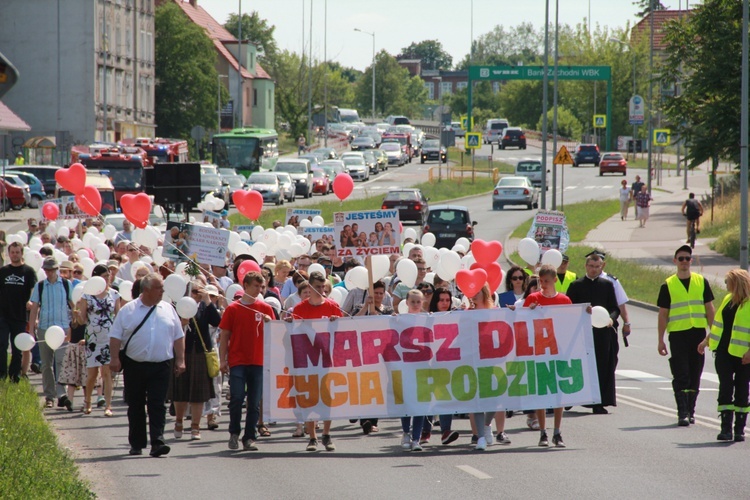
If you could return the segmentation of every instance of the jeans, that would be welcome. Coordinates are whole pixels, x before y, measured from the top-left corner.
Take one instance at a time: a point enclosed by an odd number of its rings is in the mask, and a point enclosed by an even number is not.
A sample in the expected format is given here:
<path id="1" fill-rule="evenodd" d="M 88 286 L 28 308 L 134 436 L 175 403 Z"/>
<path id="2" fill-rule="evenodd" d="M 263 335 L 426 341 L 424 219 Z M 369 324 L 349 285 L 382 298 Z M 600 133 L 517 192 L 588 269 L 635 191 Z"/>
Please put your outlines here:
<path id="1" fill-rule="evenodd" d="M 147 446 L 146 421 L 146 408 L 148 412 L 148 427 L 152 448 L 164 444 L 164 431 L 166 416 L 165 402 L 170 378 L 171 360 L 160 362 L 139 362 L 128 359 L 127 365 L 124 369 L 124 392 L 128 409 L 127 413 L 129 427 L 128 440 L 131 447 L 137 449 L 143 449 Z"/>
<path id="2" fill-rule="evenodd" d="M 46 343 L 42 343 L 38 344 L 40 348 L 41 360 L 42 381 L 43 391 L 46 399 L 50 400 L 56 397 L 60 398 L 66 394 L 65 386 L 57 383 L 57 376 L 61 374 L 66 350 L 69 343 L 64 341 L 63 345 L 56 350 L 49 348 Z M 43 341 L 43 338 L 38 339 Z"/>
<path id="3" fill-rule="evenodd" d="M 8 375 L 13 382 L 18 382 L 20 378 L 21 368 L 22 353 L 15 345 L 14 340 L 18 334 L 25 332 L 26 326 L 26 321 L 16 321 L 0 318 L 0 380 L 4 379 Z M 10 367 L 8 367 L 7 360 L 7 351 L 9 342 L 11 346 L 12 352 Z"/>
<path id="4" fill-rule="evenodd" d="M 402 429 L 405 434 L 409 434 L 410 422 L 411 424 L 411 441 L 418 441 L 420 440 L 425 418 L 424 416 L 415 416 L 410 418 L 408 417 L 402 417 L 401 419 Z"/>
<path id="5" fill-rule="evenodd" d="M 231 399 L 228 406 L 230 415 L 229 430 L 230 434 L 241 434 L 242 406 L 247 394 L 247 412 L 244 433 L 241 441 L 257 440 L 256 430 L 260 413 L 260 403 L 262 395 L 263 367 L 258 365 L 242 365 L 230 367 L 229 379 Z"/>

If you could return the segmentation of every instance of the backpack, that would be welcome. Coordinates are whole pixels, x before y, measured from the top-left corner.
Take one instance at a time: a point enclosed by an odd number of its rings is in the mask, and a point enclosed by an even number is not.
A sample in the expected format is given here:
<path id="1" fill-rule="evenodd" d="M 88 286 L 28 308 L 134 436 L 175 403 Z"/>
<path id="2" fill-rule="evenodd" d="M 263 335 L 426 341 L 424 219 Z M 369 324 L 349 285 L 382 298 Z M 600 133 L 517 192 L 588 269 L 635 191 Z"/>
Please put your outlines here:
<path id="1" fill-rule="evenodd" d="M 69 309 L 71 309 L 71 302 L 68 298 L 70 294 L 69 288 L 70 284 L 68 280 L 63 278 L 61 278 L 65 291 L 67 302 Z M 39 304 L 38 308 L 41 310 L 44 284 L 44 280 L 38 282 Z"/>

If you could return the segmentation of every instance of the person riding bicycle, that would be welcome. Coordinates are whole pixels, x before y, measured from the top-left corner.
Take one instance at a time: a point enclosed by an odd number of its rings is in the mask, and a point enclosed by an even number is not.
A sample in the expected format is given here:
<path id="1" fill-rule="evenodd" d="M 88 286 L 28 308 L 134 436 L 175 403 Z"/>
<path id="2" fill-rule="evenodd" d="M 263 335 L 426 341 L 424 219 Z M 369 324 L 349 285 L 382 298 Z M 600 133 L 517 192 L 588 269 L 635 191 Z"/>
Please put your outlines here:
<path id="1" fill-rule="evenodd" d="M 691 192 L 688 199 L 683 204 L 681 208 L 682 214 L 687 217 L 687 227 L 686 227 L 688 239 L 690 238 L 690 227 L 692 222 L 694 221 L 696 234 L 700 234 L 700 218 L 703 214 L 703 205 L 695 198 L 695 194 Z"/>

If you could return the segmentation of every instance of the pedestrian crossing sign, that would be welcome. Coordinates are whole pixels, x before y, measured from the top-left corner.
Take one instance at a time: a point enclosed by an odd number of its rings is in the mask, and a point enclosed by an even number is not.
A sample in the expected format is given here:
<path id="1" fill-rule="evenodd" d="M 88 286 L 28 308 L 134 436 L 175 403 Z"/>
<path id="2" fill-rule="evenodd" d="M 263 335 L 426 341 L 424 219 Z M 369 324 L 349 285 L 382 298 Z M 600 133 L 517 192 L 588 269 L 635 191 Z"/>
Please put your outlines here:
<path id="1" fill-rule="evenodd" d="M 655 145 L 659 147 L 669 146 L 671 142 L 671 129 L 654 129 L 653 134 L 654 132 L 653 140 Z"/>
<path id="2" fill-rule="evenodd" d="M 553 165 L 573 165 L 574 163 L 572 158 L 567 148 L 563 144 L 560 148 L 553 161 Z"/>
<path id="3" fill-rule="evenodd" d="M 472 116 L 470 125 L 468 122 L 468 115 L 463 115 L 460 117 L 461 127 L 464 130 L 469 130 L 473 129 L 474 123 L 474 117 Z"/>
<path id="4" fill-rule="evenodd" d="M 472 133 L 467 132 L 465 136 L 465 149 L 477 149 L 481 147 L 482 141 L 481 133 L 475 132 L 470 132 Z"/>
<path id="5" fill-rule="evenodd" d="M 593 124 L 594 128 L 606 128 L 606 115 L 593 115 Z"/>

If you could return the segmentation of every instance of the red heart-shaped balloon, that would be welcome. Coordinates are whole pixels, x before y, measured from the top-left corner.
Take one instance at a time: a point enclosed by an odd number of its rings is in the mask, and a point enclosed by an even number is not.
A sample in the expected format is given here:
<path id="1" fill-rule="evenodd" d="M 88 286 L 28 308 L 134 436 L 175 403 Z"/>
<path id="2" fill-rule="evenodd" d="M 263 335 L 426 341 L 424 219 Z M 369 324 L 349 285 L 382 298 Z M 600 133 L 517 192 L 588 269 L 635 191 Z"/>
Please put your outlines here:
<path id="1" fill-rule="evenodd" d="M 476 262 L 484 265 L 497 261 L 502 253 L 503 248 L 501 243 L 498 241 L 486 241 L 479 239 L 475 239 L 471 245 L 472 254 Z"/>
<path id="2" fill-rule="evenodd" d="M 456 273 L 455 280 L 456 283 L 462 292 L 469 298 L 475 297 L 487 281 L 487 273 L 484 269 L 479 268 L 470 270 L 464 269 L 460 270 Z"/>
<path id="3" fill-rule="evenodd" d="M 256 220 L 258 219 L 263 208 L 263 197 L 259 192 L 252 190 L 249 191 L 239 190 L 234 192 L 232 199 L 239 212 L 250 220 Z"/>
<path id="4" fill-rule="evenodd" d="M 55 173 L 55 180 L 63 189 L 68 191 L 74 195 L 79 195 L 83 193 L 86 181 L 86 169 L 81 163 L 75 163 L 66 169 L 62 168 L 57 170 Z"/>
<path id="5" fill-rule="evenodd" d="M 145 228 L 148 223 L 152 203 L 150 197 L 144 193 L 139 193 L 135 195 L 131 194 L 124 194 L 120 200 L 120 204 L 123 213 L 127 219 L 137 227 L 142 229 Z"/>
<path id="6" fill-rule="evenodd" d="M 102 200 L 100 192 L 93 186 L 89 185 L 84 187 L 83 193 L 75 196 L 75 201 L 79 208 L 85 213 L 93 217 L 99 216 L 102 204 Z"/>
<path id="7" fill-rule="evenodd" d="M 483 269 L 487 274 L 487 282 L 491 292 L 496 292 L 501 283 L 503 275 L 502 269 L 498 262 L 491 262 L 490 264 L 484 265 L 477 263 L 473 263 L 470 268 L 471 270 L 478 269 Z"/>

